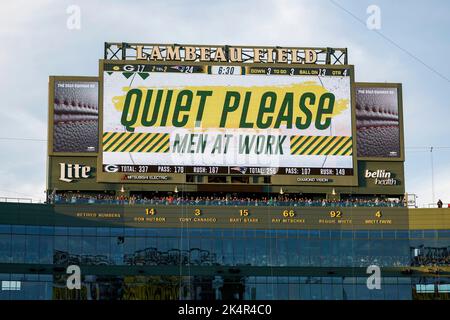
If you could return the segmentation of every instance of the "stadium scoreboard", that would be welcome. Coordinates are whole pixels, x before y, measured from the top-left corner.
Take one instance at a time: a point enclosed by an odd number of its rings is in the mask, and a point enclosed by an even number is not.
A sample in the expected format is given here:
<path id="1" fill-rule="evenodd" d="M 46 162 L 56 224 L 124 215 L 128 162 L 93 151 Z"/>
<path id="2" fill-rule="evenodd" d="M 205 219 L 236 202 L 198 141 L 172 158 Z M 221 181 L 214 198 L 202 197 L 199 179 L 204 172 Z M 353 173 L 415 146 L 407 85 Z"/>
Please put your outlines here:
<path id="1" fill-rule="evenodd" d="M 148 174 L 257 175 L 296 175 L 319 178 L 335 176 L 353 177 L 355 170 L 354 114 L 352 106 L 353 66 L 259 65 L 236 64 L 218 65 L 211 63 L 187 63 L 135 61 L 102 61 L 100 68 L 102 88 L 99 165 L 102 169 L 100 176 L 117 173 L 129 175 L 129 179 L 145 180 Z M 348 179 L 350 185 L 354 179 Z"/>
<path id="2" fill-rule="evenodd" d="M 404 194 L 404 150 L 401 83 L 355 83 L 355 69 L 347 60 L 347 50 L 340 48 L 296 48 L 106 43 L 104 59 L 100 60 L 98 77 L 50 76 L 49 91 L 48 171 L 49 190 L 114 190 L 141 191 L 150 190 L 170 191 L 186 183 L 185 190 L 233 190 L 234 185 L 248 184 L 249 190 L 278 192 L 287 185 L 287 192 L 322 193 Z"/>

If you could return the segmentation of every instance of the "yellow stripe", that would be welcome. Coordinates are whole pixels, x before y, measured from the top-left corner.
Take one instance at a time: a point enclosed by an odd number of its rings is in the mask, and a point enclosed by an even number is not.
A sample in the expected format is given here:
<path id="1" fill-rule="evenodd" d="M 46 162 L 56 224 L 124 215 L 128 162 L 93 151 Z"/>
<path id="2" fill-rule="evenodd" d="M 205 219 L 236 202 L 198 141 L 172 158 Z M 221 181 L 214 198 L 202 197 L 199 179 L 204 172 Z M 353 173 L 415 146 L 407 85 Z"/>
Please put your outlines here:
<path id="1" fill-rule="evenodd" d="M 140 137 L 130 145 L 121 151 L 128 152 L 130 152 L 133 148 L 134 147 L 139 144 L 144 140 L 146 139 L 144 138 L 148 136 L 148 134 L 142 134 L 142 136 Z"/>
<path id="2" fill-rule="evenodd" d="M 105 146 L 105 149 L 109 149 L 108 152 L 111 149 L 113 149 L 129 136 L 129 133 L 127 132 L 123 133 L 118 133 L 118 135 L 116 136 L 122 135 L 118 141 L 114 141 L 118 138 L 116 137 L 114 137 L 110 143 L 109 142 L 107 146 Z"/>
<path id="3" fill-rule="evenodd" d="M 332 136 L 327 136 L 322 142 L 320 146 L 321 147 L 319 147 L 314 151 L 313 155 L 319 155 L 318 151 L 319 151 L 328 143 L 335 137 Z M 323 154 L 322 152 L 321 154 Z"/>
<path id="4" fill-rule="evenodd" d="M 318 137 L 316 136 L 311 136 L 311 138 L 305 146 L 303 146 L 297 154 L 304 154 L 304 151 L 308 149 L 313 143 L 318 142 L 314 140 Z M 316 140 L 321 140 L 319 139 L 318 139 Z"/>
<path id="5" fill-rule="evenodd" d="M 350 139 L 342 149 L 339 153 L 339 155 L 345 155 L 344 153 L 348 148 L 352 146 L 352 140 Z M 351 152 L 351 149 L 350 150 Z"/>
<path id="6" fill-rule="evenodd" d="M 153 146 L 151 152 L 156 152 L 156 150 L 163 145 L 167 144 L 169 139 L 169 136 L 168 136 L 166 137 L 165 137 L 158 143 Z M 160 136 L 159 139 L 161 138 Z"/>
<path id="7" fill-rule="evenodd" d="M 333 154 L 335 152 L 339 149 L 339 147 L 348 142 L 348 137 L 347 139 L 343 139 L 340 143 L 336 144 L 330 151 L 329 154 Z"/>
<path id="8" fill-rule="evenodd" d="M 112 138 L 106 143 L 103 144 L 103 150 L 105 150 L 106 151 L 109 146 L 121 133 L 111 133 Z"/>
<path id="9" fill-rule="evenodd" d="M 126 137 L 124 138 L 118 139 L 120 140 L 115 143 L 114 142 L 114 146 L 111 151 L 114 152 L 120 152 L 120 150 L 126 146 L 134 137 L 134 134 L 132 133 L 127 133 Z"/>
<path id="10" fill-rule="evenodd" d="M 301 136 L 301 139 L 297 145 L 299 145 L 297 146 L 296 146 L 291 149 L 291 153 L 293 153 L 298 146 L 299 146 L 303 143 L 304 143 L 305 140 L 309 138 L 309 136 Z M 297 149 L 297 153 L 296 151 L 295 154 L 299 154 L 300 149 L 298 151 Z"/>
<path id="11" fill-rule="evenodd" d="M 291 146 L 290 144 L 291 152 L 292 152 L 294 147 L 295 147 L 302 137 L 303 136 L 292 136 L 291 139 Z"/>
<path id="12" fill-rule="evenodd" d="M 110 137 L 115 134 L 112 132 L 108 132 L 103 135 L 103 139 L 102 141 L 104 142 Z"/>
<path id="13" fill-rule="evenodd" d="M 347 156 L 352 155 L 353 148 L 350 148 L 348 152 L 345 154 L 343 155 Z"/>
<path id="14" fill-rule="evenodd" d="M 156 136 L 157 134 L 157 136 L 152 143 L 143 150 L 141 151 L 144 152 L 151 152 L 158 142 L 161 137 L 162 134 L 160 133 L 155 133 Z"/>
<path id="15" fill-rule="evenodd" d="M 309 154 L 310 151 L 316 146 L 318 145 L 316 144 L 321 144 L 323 141 L 325 137 L 325 136 L 321 137 L 317 140 L 317 141 L 312 144 L 306 149 L 305 150 L 304 154 Z"/>
<path id="16" fill-rule="evenodd" d="M 137 147 L 137 152 L 145 152 L 144 149 L 150 146 L 150 142 L 153 143 L 154 143 L 156 138 L 154 137 L 158 135 L 157 133 L 152 133 L 142 142 L 141 147 L 140 145 L 138 149 Z M 149 145 L 147 145 L 148 143 Z"/>
<path id="17" fill-rule="evenodd" d="M 324 150 L 323 150 L 322 154 L 324 155 L 328 155 L 329 154 L 329 150 L 330 150 L 335 147 L 336 141 L 337 141 L 342 137 L 336 136 L 334 137 L 333 138 L 334 141 Z"/>

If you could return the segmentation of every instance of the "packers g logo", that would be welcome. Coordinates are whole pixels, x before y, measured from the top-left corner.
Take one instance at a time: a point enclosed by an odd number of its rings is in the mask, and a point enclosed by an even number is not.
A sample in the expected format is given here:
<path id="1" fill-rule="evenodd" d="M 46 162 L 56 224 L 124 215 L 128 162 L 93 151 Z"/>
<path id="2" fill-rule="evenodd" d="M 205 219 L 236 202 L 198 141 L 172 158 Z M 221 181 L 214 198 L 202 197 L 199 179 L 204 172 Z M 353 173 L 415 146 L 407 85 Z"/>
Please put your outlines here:
<path id="1" fill-rule="evenodd" d="M 110 165 L 105 165 L 104 169 L 105 171 L 110 173 L 114 173 L 119 171 L 119 167 L 117 165 L 109 164 Z"/>

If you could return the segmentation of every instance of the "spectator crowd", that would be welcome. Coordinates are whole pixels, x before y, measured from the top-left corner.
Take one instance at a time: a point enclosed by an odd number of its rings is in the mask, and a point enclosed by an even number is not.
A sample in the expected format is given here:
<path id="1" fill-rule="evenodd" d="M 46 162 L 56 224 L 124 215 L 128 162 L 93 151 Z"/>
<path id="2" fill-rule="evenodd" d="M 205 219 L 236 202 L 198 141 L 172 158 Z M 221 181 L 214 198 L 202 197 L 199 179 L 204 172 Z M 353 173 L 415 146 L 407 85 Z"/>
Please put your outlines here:
<path id="1" fill-rule="evenodd" d="M 77 204 L 81 203 L 92 204 L 127 204 L 131 205 L 138 204 L 167 205 L 176 205 L 180 206 L 187 205 L 197 205 L 238 206 L 271 206 L 316 207 L 396 207 L 400 207 L 404 206 L 403 202 L 398 199 L 392 200 L 388 199 L 372 198 L 349 198 L 342 200 L 318 199 L 313 199 L 306 197 L 289 196 L 283 195 L 273 196 L 248 196 L 242 197 L 230 195 L 223 196 L 209 195 L 188 195 L 168 194 L 162 195 L 154 194 L 149 196 L 139 195 L 133 195 L 129 196 L 123 195 L 95 194 L 89 194 L 69 192 L 70 193 L 60 193 L 49 196 L 50 202 L 59 204 L 64 203 L 70 203 Z"/>

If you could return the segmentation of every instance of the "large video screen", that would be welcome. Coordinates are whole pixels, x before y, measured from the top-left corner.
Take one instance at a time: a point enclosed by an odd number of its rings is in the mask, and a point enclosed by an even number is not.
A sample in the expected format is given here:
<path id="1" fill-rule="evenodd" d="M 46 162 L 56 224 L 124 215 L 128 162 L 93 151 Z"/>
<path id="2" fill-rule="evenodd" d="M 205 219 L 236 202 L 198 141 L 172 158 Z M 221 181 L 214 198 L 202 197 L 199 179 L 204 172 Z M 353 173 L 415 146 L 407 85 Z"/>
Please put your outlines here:
<path id="1" fill-rule="evenodd" d="M 355 85 L 356 99 L 356 116 L 357 138 L 357 153 L 358 157 L 380 158 L 401 158 L 401 132 L 400 117 L 401 109 L 399 103 L 400 88 L 392 84 L 367 84 L 359 83 Z"/>
<path id="2" fill-rule="evenodd" d="M 52 138 L 53 142 L 52 150 L 56 153 L 93 153 L 97 152 L 98 146 L 98 80 L 71 80 L 70 77 L 56 77 L 52 94 L 53 106 L 53 134 Z"/>
<path id="3" fill-rule="evenodd" d="M 353 152 L 351 82 L 353 69 L 349 67 L 324 68 L 299 66 L 291 67 L 227 65 L 184 65 L 139 63 L 123 64 L 103 62 L 102 163 L 104 172 L 143 173 L 160 172 L 171 173 L 219 174 L 349 175 L 353 175 Z"/>

